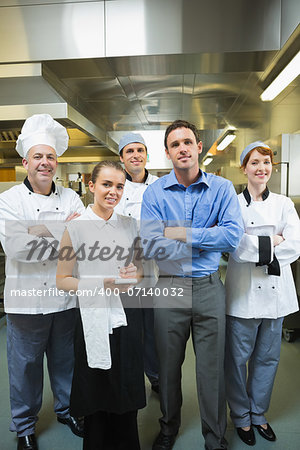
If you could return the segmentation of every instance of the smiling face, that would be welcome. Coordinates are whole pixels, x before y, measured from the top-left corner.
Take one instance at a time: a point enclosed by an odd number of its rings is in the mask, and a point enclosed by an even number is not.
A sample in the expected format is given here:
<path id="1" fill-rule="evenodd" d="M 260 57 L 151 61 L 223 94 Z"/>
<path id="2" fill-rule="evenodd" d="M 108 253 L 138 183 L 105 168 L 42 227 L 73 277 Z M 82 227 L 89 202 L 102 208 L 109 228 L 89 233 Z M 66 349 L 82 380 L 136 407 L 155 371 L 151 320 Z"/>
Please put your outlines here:
<path id="1" fill-rule="evenodd" d="M 26 159 L 24 158 L 22 162 L 24 167 L 27 171 L 29 181 L 34 190 L 40 191 L 39 190 L 43 191 L 46 186 L 51 185 L 54 174 L 55 176 L 57 165 L 57 158 L 55 150 L 51 147 L 47 145 L 39 144 L 41 145 L 36 145 L 31 148 L 28 153 Z"/>
<path id="2" fill-rule="evenodd" d="M 270 178 L 272 173 L 272 166 L 271 157 L 268 155 L 264 155 L 254 149 L 251 153 L 248 161 L 244 169 L 244 173 L 248 176 L 248 184 L 249 184 L 255 187 L 262 186 L 260 187 L 265 187 Z"/>
<path id="3" fill-rule="evenodd" d="M 202 151 L 202 143 L 200 140 L 197 144 L 196 138 L 192 130 L 188 128 L 178 128 L 170 132 L 167 138 L 167 147 L 165 150 L 167 158 L 171 160 L 173 164 L 175 172 L 179 171 L 188 172 L 193 172 L 198 173 L 199 169 L 198 158 L 199 155 Z"/>
<path id="4" fill-rule="evenodd" d="M 146 148 L 143 144 L 139 143 L 130 143 L 124 147 L 122 151 L 122 155 L 120 155 L 120 161 L 124 164 L 126 172 L 130 174 L 137 174 L 144 171 L 147 160 L 147 153 Z"/>
<path id="5" fill-rule="evenodd" d="M 89 182 L 89 188 L 92 193 L 94 193 L 94 202 L 93 211 L 101 217 L 106 220 L 110 218 L 113 212 L 114 207 L 118 204 L 122 196 L 125 182 L 125 174 L 121 171 L 111 167 L 103 167 L 98 173 L 95 183 L 92 181 Z"/>

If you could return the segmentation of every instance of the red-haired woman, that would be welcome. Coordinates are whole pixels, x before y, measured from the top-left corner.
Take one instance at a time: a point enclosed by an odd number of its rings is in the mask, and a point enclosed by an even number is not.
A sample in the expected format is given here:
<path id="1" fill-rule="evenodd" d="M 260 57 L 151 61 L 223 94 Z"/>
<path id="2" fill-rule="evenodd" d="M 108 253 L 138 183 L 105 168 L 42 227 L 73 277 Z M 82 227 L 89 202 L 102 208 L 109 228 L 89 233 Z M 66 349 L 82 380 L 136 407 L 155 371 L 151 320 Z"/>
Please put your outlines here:
<path id="1" fill-rule="evenodd" d="M 245 231 L 239 246 L 229 259 L 226 280 L 227 323 L 226 342 L 226 376 L 227 396 L 232 420 L 242 441 L 249 445 L 255 445 L 254 426 L 262 437 L 270 441 L 276 440 L 276 436 L 264 415 L 269 407 L 272 390 L 280 356 L 282 323 L 285 316 L 298 310 L 298 303 L 290 264 L 298 258 L 300 253 L 300 230 L 299 219 L 293 203 L 289 198 L 269 191 L 267 185 L 272 173 L 273 151 L 263 142 L 257 141 L 247 146 L 243 151 L 240 158 L 242 168 L 248 179 L 247 187 L 239 196 Z"/>

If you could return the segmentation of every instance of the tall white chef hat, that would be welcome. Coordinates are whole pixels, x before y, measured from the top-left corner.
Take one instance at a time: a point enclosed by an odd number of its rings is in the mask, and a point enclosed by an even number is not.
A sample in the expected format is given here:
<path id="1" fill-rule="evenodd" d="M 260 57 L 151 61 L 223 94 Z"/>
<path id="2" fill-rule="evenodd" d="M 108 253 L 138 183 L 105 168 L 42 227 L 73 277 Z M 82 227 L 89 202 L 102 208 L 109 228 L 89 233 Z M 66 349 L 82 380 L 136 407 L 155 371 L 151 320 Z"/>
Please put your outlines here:
<path id="1" fill-rule="evenodd" d="M 21 157 L 26 158 L 29 150 L 35 145 L 43 144 L 52 147 L 58 156 L 62 155 L 68 147 L 68 143 L 69 137 L 66 128 L 53 119 L 49 114 L 37 114 L 27 118 L 21 130 L 21 132 L 16 143 L 16 149 Z"/>

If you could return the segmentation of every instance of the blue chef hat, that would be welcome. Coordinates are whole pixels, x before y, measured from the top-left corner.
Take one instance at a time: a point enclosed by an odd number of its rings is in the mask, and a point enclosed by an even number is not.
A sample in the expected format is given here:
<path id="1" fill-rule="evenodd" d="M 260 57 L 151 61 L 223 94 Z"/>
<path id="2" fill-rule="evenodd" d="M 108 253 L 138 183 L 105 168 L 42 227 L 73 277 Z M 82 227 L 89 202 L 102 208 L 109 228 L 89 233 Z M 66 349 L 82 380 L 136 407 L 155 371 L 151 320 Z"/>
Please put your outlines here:
<path id="1" fill-rule="evenodd" d="M 144 145 L 146 147 L 145 141 L 141 135 L 137 133 L 130 132 L 122 136 L 122 137 L 119 143 L 119 153 L 121 152 L 126 145 L 133 143 L 140 143 Z"/>
<path id="2" fill-rule="evenodd" d="M 247 146 L 245 148 L 241 154 L 240 157 L 240 161 L 241 165 L 242 165 L 245 158 L 248 153 L 252 150 L 258 147 L 262 147 L 265 148 L 270 149 L 270 147 L 261 141 L 256 141 L 252 143 L 251 143 Z"/>

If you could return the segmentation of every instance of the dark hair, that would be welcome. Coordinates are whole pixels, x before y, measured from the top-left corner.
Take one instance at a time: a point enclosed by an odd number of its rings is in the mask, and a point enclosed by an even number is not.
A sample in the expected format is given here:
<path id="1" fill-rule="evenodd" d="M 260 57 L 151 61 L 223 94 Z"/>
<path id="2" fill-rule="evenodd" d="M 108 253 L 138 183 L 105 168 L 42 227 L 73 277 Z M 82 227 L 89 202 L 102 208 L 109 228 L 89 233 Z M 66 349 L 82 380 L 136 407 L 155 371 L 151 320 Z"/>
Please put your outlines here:
<path id="1" fill-rule="evenodd" d="M 167 139 L 169 134 L 176 129 L 181 128 L 186 128 L 191 129 L 196 139 L 197 144 L 200 140 L 200 136 L 198 130 L 195 125 L 187 121 L 183 120 L 176 120 L 168 126 L 165 133 L 164 142 L 165 147 L 167 150 Z"/>
<path id="2" fill-rule="evenodd" d="M 126 177 L 126 174 L 119 162 L 108 160 L 104 160 L 106 161 L 102 161 L 95 166 L 92 172 L 91 176 L 91 180 L 94 184 L 95 183 L 99 174 L 102 169 L 107 167 L 109 168 L 113 168 L 120 171 L 124 174 L 124 177 Z"/>
<path id="3" fill-rule="evenodd" d="M 274 164 L 273 157 L 273 152 L 271 149 L 263 147 L 255 147 L 246 155 L 241 166 L 241 168 L 245 168 L 249 160 L 252 153 L 256 150 L 261 154 L 265 156 L 270 156 L 272 166 Z"/>

